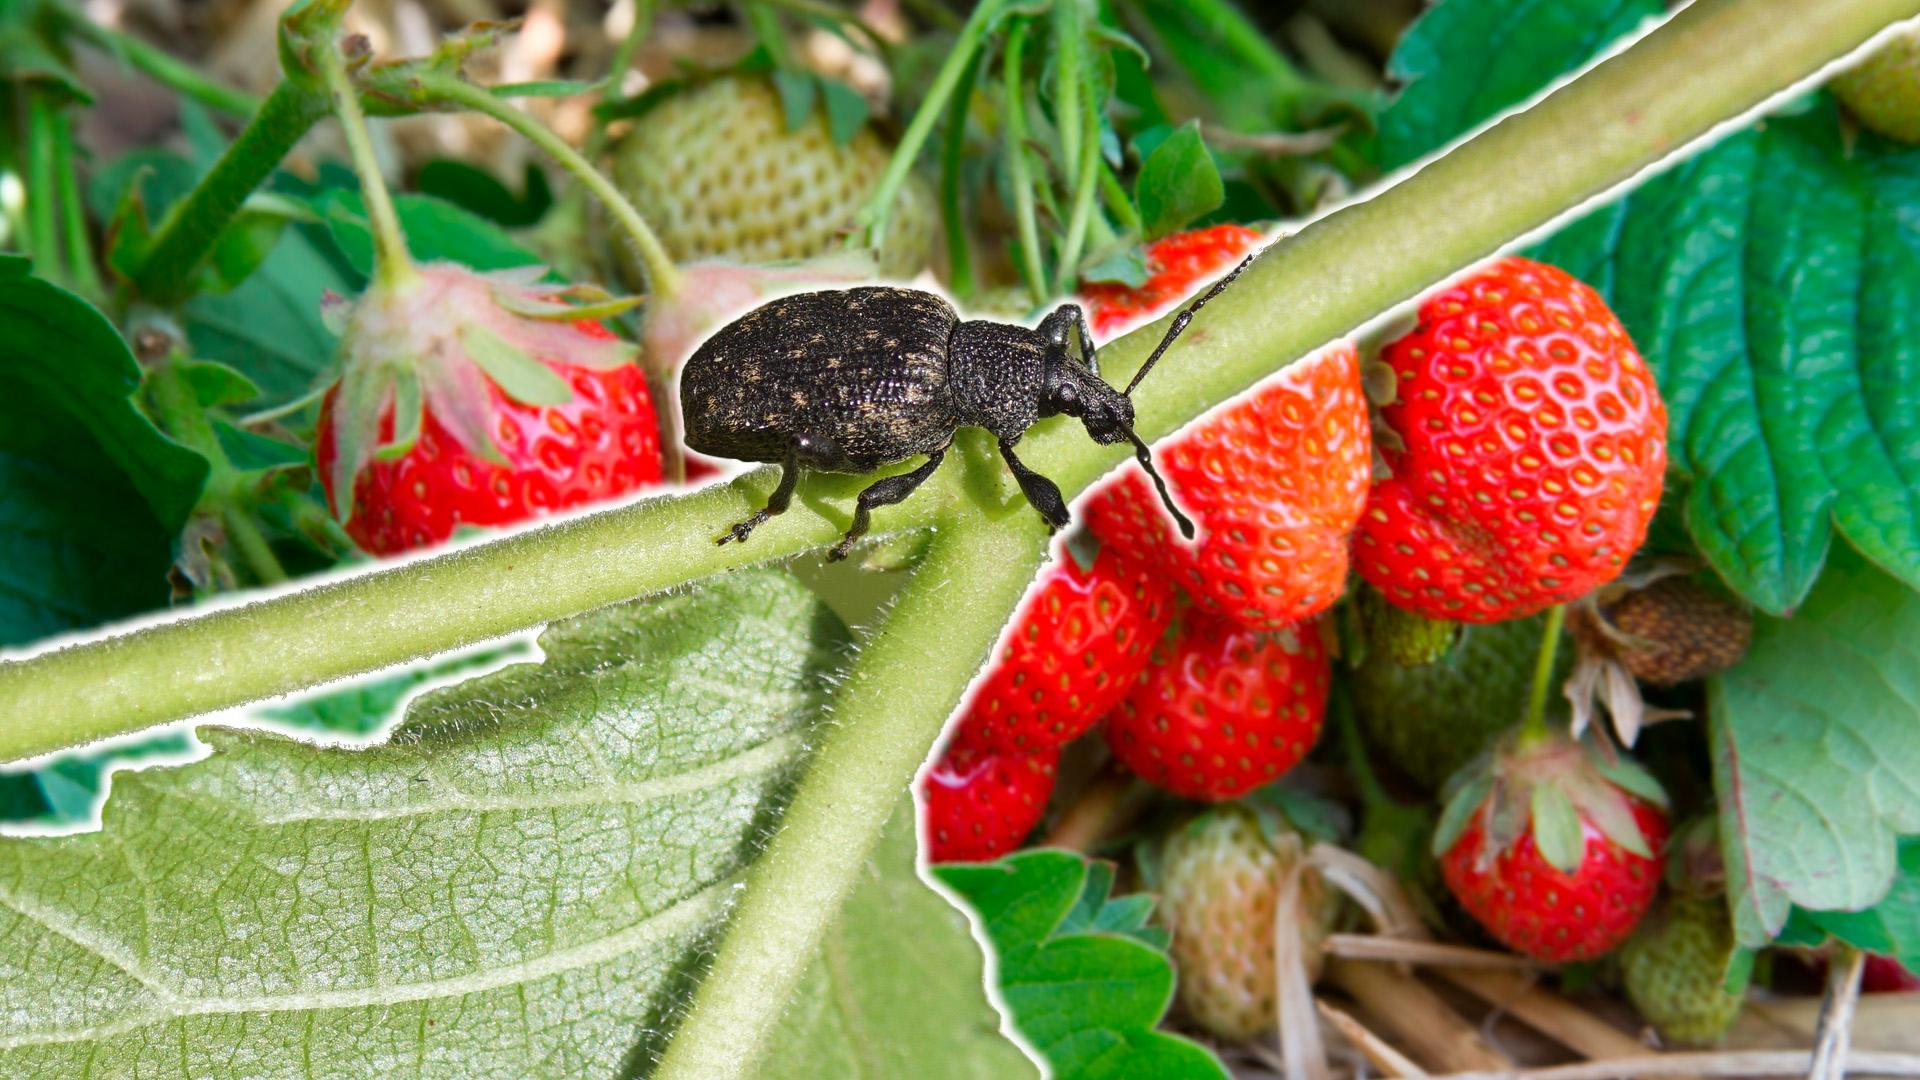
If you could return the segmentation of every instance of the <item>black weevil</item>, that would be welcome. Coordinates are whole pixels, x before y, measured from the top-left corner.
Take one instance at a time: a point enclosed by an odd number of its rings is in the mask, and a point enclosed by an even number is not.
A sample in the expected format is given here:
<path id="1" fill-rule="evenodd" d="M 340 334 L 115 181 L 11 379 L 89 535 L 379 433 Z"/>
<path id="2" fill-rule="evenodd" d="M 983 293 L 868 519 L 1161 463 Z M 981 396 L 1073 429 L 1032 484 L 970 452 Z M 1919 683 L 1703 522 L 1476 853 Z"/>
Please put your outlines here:
<path id="1" fill-rule="evenodd" d="M 880 479 L 860 492 L 850 528 L 828 557 L 840 560 L 869 528 L 871 509 L 900 502 L 935 472 L 961 424 L 982 427 L 997 438 L 1001 454 L 1031 505 L 1057 530 L 1070 520 L 1060 489 L 1017 459 L 1013 447 L 1037 419 L 1061 414 L 1078 417 L 1097 444 L 1128 440 L 1186 537 L 1193 527 L 1172 501 L 1143 441 L 1135 434 L 1131 393 L 1204 304 L 1216 296 L 1251 262 L 1251 255 L 1180 312 L 1125 391 L 1116 391 L 1098 375 L 1097 358 L 1080 306 L 1065 303 L 1034 328 L 988 321 L 962 321 L 945 301 L 932 293 L 896 287 L 870 287 L 800 294 L 768 302 L 718 331 L 693 354 L 680 377 L 687 446 L 701 454 L 782 465 L 781 478 L 764 508 L 731 528 L 718 542 L 745 541 L 755 527 L 787 509 L 802 469 L 859 474 L 921 454 L 927 461 L 911 471 Z"/>

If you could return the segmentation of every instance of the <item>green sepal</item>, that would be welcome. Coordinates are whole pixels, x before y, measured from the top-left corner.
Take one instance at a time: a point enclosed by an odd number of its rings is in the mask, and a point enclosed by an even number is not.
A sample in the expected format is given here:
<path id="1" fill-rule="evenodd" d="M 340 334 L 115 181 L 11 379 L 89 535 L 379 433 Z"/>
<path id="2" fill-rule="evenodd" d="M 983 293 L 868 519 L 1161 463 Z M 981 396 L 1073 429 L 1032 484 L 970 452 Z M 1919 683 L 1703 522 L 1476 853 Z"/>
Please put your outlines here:
<path id="1" fill-rule="evenodd" d="M 411 451 L 418 442 L 423 420 L 423 403 L 421 383 L 417 372 L 411 368 L 401 368 L 396 372 L 393 382 L 393 432 L 391 437 L 377 446 L 373 455 L 376 460 L 385 461 L 396 460 Z"/>
<path id="2" fill-rule="evenodd" d="M 349 365 L 342 377 L 335 400 L 332 420 L 335 440 L 335 458 L 330 470 L 330 481 L 336 517 L 343 526 L 351 520 L 354 506 L 353 488 L 361 468 L 374 458 L 380 415 L 394 381 L 393 369 L 389 367 L 357 367 Z"/>
<path id="3" fill-rule="evenodd" d="M 1530 793 L 1531 825 L 1536 847 L 1548 863 L 1568 875 L 1575 873 L 1583 860 L 1585 846 L 1584 833 L 1579 816 L 1566 793 L 1551 784 L 1535 784 Z"/>
<path id="4" fill-rule="evenodd" d="M 816 98 L 817 86 L 815 79 L 809 74 L 801 71 L 777 69 L 772 71 L 770 77 L 782 105 L 786 133 L 799 131 L 809 120 L 813 112 Z"/>
<path id="5" fill-rule="evenodd" d="M 152 229 L 142 188 L 146 176 L 153 171 L 152 166 L 141 166 L 128 183 L 106 228 L 105 261 L 111 270 L 124 279 L 130 279 L 143 263 L 151 243 Z"/>
<path id="6" fill-rule="evenodd" d="M 1482 806 L 1493 793 L 1493 779 L 1483 772 L 1456 786 L 1448 797 L 1433 834 L 1432 852 L 1436 858 L 1442 856 L 1456 844 Z"/>
<path id="7" fill-rule="evenodd" d="M 178 369 L 192 389 L 198 403 L 204 408 L 218 407 L 252 400 L 260 396 L 260 389 L 251 379 L 232 367 L 212 361 L 193 360 L 178 364 Z"/>
<path id="8" fill-rule="evenodd" d="M 1597 753 L 1590 755 L 1593 765 L 1600 774 L 1617 787 L 1664 809 L 1670 808 L 1669 799 L 1663 787 L 1653 775 L 1635 761 L 1621 754 L 1609 755 Z"/>
<path id="9" fill-rule="evenodd" d="M 572 398 L 572 391 L 564 379 L 550 368 L 484 325 L 474 323 L 463 327 L 460 339 L 469 357 L 508 396 L 524 404 L 543 407 L 564 404 Z"/>
<path id="10" fill-rule="evenodd" d="M 818 82 L 831 140 L 840 147 L 849 144 L 865 125 L 869 117 L 870 109 L 865 97 L 851 87 L 836 80 L 821 78 Z"/>

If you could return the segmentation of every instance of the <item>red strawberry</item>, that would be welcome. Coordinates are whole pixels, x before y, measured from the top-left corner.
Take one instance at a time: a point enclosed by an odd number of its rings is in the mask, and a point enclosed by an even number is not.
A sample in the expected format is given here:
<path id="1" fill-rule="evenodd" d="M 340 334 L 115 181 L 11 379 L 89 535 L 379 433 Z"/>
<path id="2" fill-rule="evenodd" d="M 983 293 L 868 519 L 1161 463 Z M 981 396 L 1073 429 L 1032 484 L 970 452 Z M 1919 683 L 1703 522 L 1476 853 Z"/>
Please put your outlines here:
<path id="1" fill-rule="evenodd" d="M 1381 413 L 1396 438 L 1379 440 L 1391 476 L 1375 485 L 1357 536 L 1357 571 L 1396 604 L 1431 618 L 1486 623 L 1520 617 L 1577 597 L 1618 575 L 1640 542 L 1659 500 L 1665 463 L 1666 414 L 1655 381 L 1618 320 L 1594 291 L 1557 268 L 1505 257 L 1425 301 L 1415 331 L 1387 346 L 1383 357 L 1397 375 L 1397 400 Z"/>
<path id="2" fill-rule="evenodd" d="M 1861 989 L 1868 993 L 1908 993 L 1920 991 L 1920 978 L 1903 966 L 1900 961 L 1891 957 L 1869 954 L 1865 959 Z"/>
<path id="3" fill-rule="evenodd" d="M 1108 545 L 1145 564 L 1162 566 L 1207 608 L 1255 629 L 1275 629 L 1322 612 L 1341 595 L 1347 578 L 1349 537 L 1365 506 L 1371 475 L 1370 420 L 1356 352 L 1348 342 L 1291 366 L 1244 397 L 1160 446 L 1159 461 L 1168 483 L 1200 527 L 1199 539 L 1191 547 L 1177 538 L 1143 472 L 1134 464 L 1102 488 L 1086 506 L 1090 528 Z"/>
<path id="4" fill-rule="evenodd" d="M 322 399 L 315 458 L 329 501 L 357 543 L 373 554 L 392 554 L 443 542 L 459 527 L 504 525 L 619 495 L 661 480 L 659 430 L 644 373 L 632 361 L 632 349 L 594 321 L 567 321 L 557 288 L 529 285 L 510 275 L 482 275 L 450 264 L 419 265 L 416 279 L 394 286 L 375 284 L 345 315 L 342 333 L 343 378 Z M 343 506 L 340 492 L 351 486 L 352 500 Z"/>
<path id="5" fill-rule="evenodd" d="M 1001 652 L 960 721 L 955 740 L 978 750 L 1028 750 L 1061 746 L 1081 735 L 1116 705 L 1136 681 L 1173 616 L 1173 591 L 1162 578 L 1104 548 L 1086 571 L 1069 556 L 1051 567 L 1027 600 L 1002 643 Z"/>
<path id="6" fill-rule="evenodd" d="M 1305 757 L 1321 733 L 1329 682 L 1329 660 L 1317 624 L 1303 624 L 1274 633 L 1255 632 L 1202 612 L 1188 611 L 1173 643 L 1157 649 L 1142 681 L 1107 720 L 1107 739 L 1116 757 L 1139 776 L 1177 795 L 1211 801 L 1229 800 L 1282 775 Z"/>
<path id="7" fill-rule="evenodd" d="M 1660 852 L 1670 830 L 1659 785 L 1624 757 L 1609 763 L 1588 747 L 1562 736 L 1520 740 L 1494 755 L 1483 768 L 1463 774 L 1436 831 L 1434 845 L 1446 884 L 1460 902 L 1497 940 L 1533 958 L 1550 963 L 1591 960 L 1609 952 L 1626 939 L 1652 903 L 1661 877 Z"/>
<path id="8" fill-rule="evenodd" d="M 1200 284 L 1223 273 L 1266 239 L 1260 232 L 1240 225 L 1226 224 L 1170 235 L 1147 246 L 1144 253 L 1150 276 L 1146 283 L 1134 287 L 1115 282 L 1095 282 L 1081 286 L 1080 298 L 1087 307 L 1091 327 L 1097 338 L 1106 339 L 1121 329 L 1163 313 L 1195 292 Z"/>
<path id="9" fill-rule="evenodd" d="M 957 746 L 950 748 L 923 779 L 921 789 L 923 803 L 922 836 L 930 860 L 938 862 L 990 860 L 1014 849 L 1040 821 L 1054 786 L 1059 750 L 992 752 Z"/>

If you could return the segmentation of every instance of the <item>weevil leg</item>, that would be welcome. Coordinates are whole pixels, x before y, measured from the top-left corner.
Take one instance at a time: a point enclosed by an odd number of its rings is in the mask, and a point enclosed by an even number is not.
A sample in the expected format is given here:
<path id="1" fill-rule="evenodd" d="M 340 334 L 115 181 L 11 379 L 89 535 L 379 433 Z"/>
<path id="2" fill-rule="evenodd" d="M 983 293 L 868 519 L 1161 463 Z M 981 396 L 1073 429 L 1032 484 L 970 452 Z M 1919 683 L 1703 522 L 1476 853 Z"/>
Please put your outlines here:
<path id="1" fill-rule="evenodd" d="M 931 451 L 925 463 L 911 471 L 881 479 L 861 491 L 857 498 L 855 513 L 849 530 L 828 554 L 829 561 L 838 561 L 847 557 L 852 547 L 869 529 L 872 508 L 903 502 L 919 486 L 931 477 L 941 463 L 948 448 L 948 444 Z"/>
<path id="2" fill-rule="evenodd" d="M 1030 504 L 1056 530 L 1068 526 L 1070 518 L 1062 493 L 1054 482 L 1030 469 L 1015 456 L 1012 442 L 1002 439 L 999 443 L 999 450 Z"/>
<path id="3" fill-rule="evenodd" d="M 796 446 L 789 446 L 782 464 L 781 476 L 765 507 L 732 527 L 715 541 L 722 546 L 730 541 L 744 542 L 754 529 L 774 516 L 783 513 L 788 509 L 801 471 Z"/>

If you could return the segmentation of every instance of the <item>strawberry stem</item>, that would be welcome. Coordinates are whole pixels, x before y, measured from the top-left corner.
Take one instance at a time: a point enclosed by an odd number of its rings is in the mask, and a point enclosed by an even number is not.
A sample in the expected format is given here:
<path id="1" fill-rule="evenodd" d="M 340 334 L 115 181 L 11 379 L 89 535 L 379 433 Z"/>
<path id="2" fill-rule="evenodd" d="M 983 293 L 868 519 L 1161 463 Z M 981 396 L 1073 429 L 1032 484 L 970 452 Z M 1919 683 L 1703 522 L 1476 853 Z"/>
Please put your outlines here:
<path id="1" fill-rule="evenodd" d="M 649 224 L 607 177 L 579 152 L 533 116 L 481 87 L 449 74 L 434 72 L 420 74 L 416 88 L 428 101 L 455 105 L 493 118 L 532 142 L 598 198 L 633 246 L 646 271 L 647 286 L 655 301 L 672 302 L 683 286 L 681 273 Z"/>
<path id="2" fill-rule="evenodd" d="M 347 69 L 346 58 L 337 44 L 317 50 L 320 73 L 331 99 L 333 111 L 344 135 L 354 170 L 359 179 L 373 242 L 375 284 L 391 290 L 406 287 L 419 279 L 409 251 L 390 194 L 376 157 L 357 89 Z"/>
<path id="3" fill-rule="evenodd" d="M 1545 719 L 1546 708 L 1556 656 L 1565 621 L 1566 608 L 1564 604 L 1554 606 L 1549 610 L 1544 628 L 1529 692 L 1527 708 L 1521 729 L 1520 740 L 1523 745 L 1533 745 L 1545 740 L 1549 735 Z"/>
<path id="4" fill-rule="evenodd" d="M 1005 93 L 1005 118 L 1009 174 L 1019 238 L 1022 275 L 1035 305 L 1048 297 L 1040 252 L 1033 186 L 1029 168 L 1023 74 L 1024 51 L 1030 28 L 1029 19 L 1016 18 L 1008 32 L 1002 64 Z"/>

